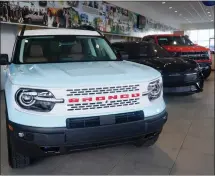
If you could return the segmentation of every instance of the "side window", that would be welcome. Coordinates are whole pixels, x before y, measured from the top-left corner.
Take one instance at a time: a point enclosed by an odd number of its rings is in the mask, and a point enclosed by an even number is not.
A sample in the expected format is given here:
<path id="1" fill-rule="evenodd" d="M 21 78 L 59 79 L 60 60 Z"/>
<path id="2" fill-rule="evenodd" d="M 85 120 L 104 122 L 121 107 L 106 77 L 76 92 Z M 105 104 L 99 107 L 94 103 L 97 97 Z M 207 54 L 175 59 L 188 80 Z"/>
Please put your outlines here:
<path id="1" fill-rule="evenodd" d="M 144 41 L 152 43 L 155 43 L 155 41 L 153 37 L 144 37 L 143 40 Z"/>
<path id="2" fill-rule="evenodd" d="M 153 43 L 155 43 L 155 41 L 153 37 L 150 37 L 148 40 L 148 42 Z"/>
<path id="3" fill-rule="evenodd" d="M 143 37 L 142 41 L 148 41 L 148 38 L 150 37 Z"/>

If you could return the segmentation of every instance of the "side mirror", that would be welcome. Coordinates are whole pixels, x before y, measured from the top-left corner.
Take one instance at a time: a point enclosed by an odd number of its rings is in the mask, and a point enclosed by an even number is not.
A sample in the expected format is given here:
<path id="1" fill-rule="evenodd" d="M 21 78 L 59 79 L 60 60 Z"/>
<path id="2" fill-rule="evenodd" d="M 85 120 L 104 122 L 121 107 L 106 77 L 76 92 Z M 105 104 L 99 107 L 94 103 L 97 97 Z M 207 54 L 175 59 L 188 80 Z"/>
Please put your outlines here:
<path id="1" fill-rule="evenodd" d="M 0 54 L 0 65 L 8 65 L 9 63 L 9 59 L 8 54 Z"/>

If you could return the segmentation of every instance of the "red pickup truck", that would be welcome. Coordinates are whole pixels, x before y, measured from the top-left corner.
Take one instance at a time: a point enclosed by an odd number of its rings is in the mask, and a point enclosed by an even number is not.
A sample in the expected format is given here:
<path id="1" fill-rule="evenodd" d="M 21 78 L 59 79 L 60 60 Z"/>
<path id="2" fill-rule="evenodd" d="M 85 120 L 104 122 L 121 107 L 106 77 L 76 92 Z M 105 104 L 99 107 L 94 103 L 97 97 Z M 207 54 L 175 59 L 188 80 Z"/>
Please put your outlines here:
<path id="1" fill-rule="evenodd" d="M 212 60 L 209 48 L 203 47 L 195 44 L 187 37 L 182 35 L 172 34 L 161 34 L 157 35 L 150 35 L 143 37 L 143 41 L 146 41 L 155 43 L 161 46 L 167 50 L 172 56 L 177 57 L 186 57 L 194 60 L 199 64 L 205 79 L 209 77 L 211 72 L 211 68 Z"/>

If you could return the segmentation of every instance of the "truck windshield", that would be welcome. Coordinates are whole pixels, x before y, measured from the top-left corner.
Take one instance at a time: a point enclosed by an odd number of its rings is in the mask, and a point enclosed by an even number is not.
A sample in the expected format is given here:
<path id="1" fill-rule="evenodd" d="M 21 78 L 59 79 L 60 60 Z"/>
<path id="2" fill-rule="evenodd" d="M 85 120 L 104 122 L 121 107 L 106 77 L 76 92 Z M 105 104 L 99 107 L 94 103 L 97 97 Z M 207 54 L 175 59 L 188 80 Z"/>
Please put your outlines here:
<path id="1" fill-rule="evenodd" d="M 159 36 L 157 37 L 159 45 L 163 46 L 164 45 L 168 45 L 183 46 L 192 46 L 194 45 L 187 37 L 183 36 Z"/>
<path id="2" fill-rule="evenodd" d="M 18 63 L 49 63 L 70 62 L 74 62 L 95 61 L 113 61 L 118 60 L 114 52 L 109 45 L 104 39 L 100 37 L 88 36 L 64 36 L 37 36 L 21 38 L 18 42 L 18 57 L 16 57 Z"/>

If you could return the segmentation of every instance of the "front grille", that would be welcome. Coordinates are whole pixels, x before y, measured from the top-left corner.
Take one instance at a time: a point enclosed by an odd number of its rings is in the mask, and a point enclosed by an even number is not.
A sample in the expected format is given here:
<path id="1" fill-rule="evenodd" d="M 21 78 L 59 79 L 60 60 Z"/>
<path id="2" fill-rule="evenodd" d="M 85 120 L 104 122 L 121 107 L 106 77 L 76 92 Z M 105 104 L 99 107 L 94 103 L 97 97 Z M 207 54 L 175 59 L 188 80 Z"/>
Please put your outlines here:
<path id="1" fill-rule="evenodd" d="M 88 95 L 97 95 L 104 94 L 119 93 L 123 93 L 135 91 L 139 91 L 139 89 L 140 85 L 138 84 L 134 84 L 136 85 L 129 85 L 119 86 L 103 87 L 92 88 L 76 89 L 69 89 L 68 88 L 67 93 L 68 91 L 67 96 L 71 96 Z"/>
<path id="2" fill-rule="evenodd" d="M 187 57 L 194 60 L 209 60 L 209 57 L 208 52 L 181 52 L 180 55 L 182 57 Z"/>
<path id="3" fill-rule="evenodd" d="M 120 107 L 125 106 L 129 106 L 136 105 L 140 104 L 139 100 L 140 100 L 139 98 L 135 98 L 135 99 L 117 100 L 108 101 L 104 102 L 88 103 L 84 103 L 70 104 L 66 105 L 69 107 L 68 110 L 68 111 L 81 110 L 97 109 L 108 108 Z"/>
<path id="4" fill-rule="evenodd" d="M 79 118 L 70 118 L 66 119 L 66 124 L 67 128 L 72 129 L 79 128 L 83 128 L 94 127 L 98 126 L 107 125 L 103 122 L 106 121 L 108 126 L 109 125 L 110 125 L 109 121 L 111 121 L 111 124 L 118 124 L 131 122 L 135 121 L 144 120 L 144 115 L 143 111 L 136 111 L 134 112 L 124 113 L 109 115 L 111 116 L 98 116 Z"/>
<path id="5" fill-rule="evenodd" d="M 80 102 L 68 103 L 67 106 L 67 110 L 70 111 L 78 111 L 89 110 L 107 108 L 114 108 L 121 107 L 132 106 L 140 104 L 140 98 L 138 97 L 132 97 L 134 98 L 130 98 L 121 100 L 116 99 L 114 100 L 99 100 L 95 102 L 91 101 L 92 102 Z M 120 94 L 132 93 L 136 92 L 140 90 L 140 85 L 138 84 L 134 84 L 130 85 L 115 86 L 107 87 L 88 88 L 80 89 L 68 89 L 67 92 L 67 96 L 70 98 L 74 98 L 76 95 L 78 99 L 79 97 L 80 96 L 88 96 L 105 95 L 110 94 L 108 95 L 118 94 L 122 93 Z"/>
<path id="6" fill-rule="evenodd" d="M 163 77 L 163 82 L 164 86 L 171 86 L 182 85 L 186 83 L 193 82 L 197 81 L 199 77 L 199 74 L 197 73 L 190 73 L 190 74 L 185 72 L 184 73 L 180 73 L 177 75 L 178 74 L 173 75 L 175 74 L 164 74 Z"/>
<path id="7" fill-rule="evenodd" d="M 189 82 L 196 81 L 198 78 L 198 76 L 196 72 L 195 74 L 185 75 L 184 81 Z"/>

